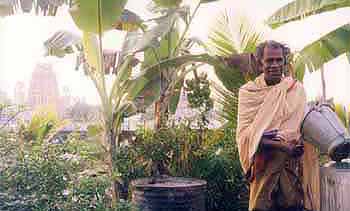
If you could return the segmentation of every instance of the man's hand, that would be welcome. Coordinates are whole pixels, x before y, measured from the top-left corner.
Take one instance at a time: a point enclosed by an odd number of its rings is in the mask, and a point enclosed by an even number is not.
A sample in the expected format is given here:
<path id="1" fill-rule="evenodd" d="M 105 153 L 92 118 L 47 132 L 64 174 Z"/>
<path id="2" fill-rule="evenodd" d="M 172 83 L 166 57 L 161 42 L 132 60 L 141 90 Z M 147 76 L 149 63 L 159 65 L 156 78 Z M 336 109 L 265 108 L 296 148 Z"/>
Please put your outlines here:
<path id="1" fill-rule="evenodd" d="M 300 142 L 295 140 L 291 140 L 293 141 L 282 142 L 283 148 L 282 146 L 282 151 L 286 152 L 289 155 L 293 157 L 300 157 L 304 152 L 304 145 Z"/>
<path id="2" fill-rule="evenodd" d="M 262 140 L 262 146 L 265 148 L 272 148 L 280 150 L 286 152 L 289 156 L 294 157 L 300 157 L 304 152 L 304 146 L 301 140 L 289 140 L 281 133 L 277 130 L 272 130 L 274 131 L 269 131 L 264 133 Z"/>

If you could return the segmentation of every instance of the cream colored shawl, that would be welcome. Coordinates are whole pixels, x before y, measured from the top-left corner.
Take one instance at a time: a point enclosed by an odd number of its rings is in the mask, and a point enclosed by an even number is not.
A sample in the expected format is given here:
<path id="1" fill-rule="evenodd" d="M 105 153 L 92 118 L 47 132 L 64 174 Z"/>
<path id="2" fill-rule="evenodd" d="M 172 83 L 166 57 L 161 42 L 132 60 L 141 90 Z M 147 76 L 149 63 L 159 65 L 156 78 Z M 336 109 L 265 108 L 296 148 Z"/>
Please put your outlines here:
<path id="1" fill-rule="evenodd" d="M 259 145 L 263 133 L 273 129 L 277 129 L 283 133 L 288 140 L 296 139 L 300 139 L 300 126 L 304 116 L 304 110 L 306 103 L 306 96 L 302 84 L 289 77 L 284 78 L 280 83 L 274 86 L 267 86 L 264 79 L 264 75 L 262 74 L 254 80 L 256 81 L 251 81 L 242 86 L 239 91 L 238 122 L 236 134 L 236 138 L 241 162 L 244 172 L 247 173 L 254 163 L 254 157 Z M 318 161 L 315 161 L 315 151 L 312 146 L 305 144 L 305 152 L 303 158 L 303 167 L 309 171 L 316 171 L 303 173 L 305 177 L 303 182 L 304 189 L 309 195 L 306 200 L 306 204 L 314 204 L 306 207 L 309 208 L 313 207 L 316 211 L 320 207 L 314 205 L 319 202 L 310 202 L 315 200 L 310 198 L 319 198 L 312 192 L 319 191 L 319 184 L 310 185 L 313 179 L 309 177 L 310 173 L 318 175 Z"/>
<path id="2" fill-rule="evenodd" d="M 294 139 L 299 139 L 300 135 L 299 128 L 303 118 L 306 99 L 304 89 L 300 83 L 289 77 L 284 78 L 280 83 L 274 86 L 267 86 L 264 79 L 264 75 L 262 74 L 254 81 L 249 82 L 240 88 L 239 93 L 238 118 L 238 123 L 236 137 L 241 161 L 243 169 L 246 173 L 252 164 L 254 156 L 257 150 L 263 133 L 273 129 L 277 129 L 283 133 L 287 138 Z"/>

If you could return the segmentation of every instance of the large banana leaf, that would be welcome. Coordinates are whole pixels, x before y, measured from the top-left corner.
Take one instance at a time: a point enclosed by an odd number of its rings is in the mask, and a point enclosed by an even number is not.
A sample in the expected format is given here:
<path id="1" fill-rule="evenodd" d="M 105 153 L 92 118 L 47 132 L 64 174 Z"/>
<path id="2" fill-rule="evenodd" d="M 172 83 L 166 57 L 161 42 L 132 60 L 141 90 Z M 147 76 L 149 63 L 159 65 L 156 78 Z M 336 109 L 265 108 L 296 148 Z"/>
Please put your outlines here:
<path id="1" fill-rule="evenodd" d="M 219 0 L 201 0 L 199 1 L 203 4 L 204 3 L 209 3 L 214 2 Z"/>
<path id="2" fill-rule="evenodd" d="M 82 45 L 82 37 L 71 32 L 67 31 L 57 31 L 48 39 L 43 43 L 47 51 L 47 55 L 55 56 L 59 57 L 63 57 L 67 54 L 73 53 L 73 49 L 75 45 Z M 129 10 L 125 9 L 119 19 L 115 24 L 115 28 L 119 30 L 130 31 L 136 31 L 142 23 L 142 19 L 133 12 Z"/>
<path id="3" fill-rule="evenodd" d="M 91 32 L 99 34 L 100 30 L 104 31 L 112 29 L 119 19 L 122 13 L 127 2 L 127 0 L 75 0 L 72 6 L 69 11 L 74 21 L 78 27 L 82 30 L 86 32 Z"/>
<path id="4" fill-rule="evenodd" d="M 188 61 L 192 61 L 189 59 L 185 59 L 184 57 L 183 61 L 178 61 L 175 59 L 170 59 L 161 61 L 161 62 L 151 66 L 142 70 L 142 73 L 133 79 L 128 83 L 127 93 L 128 93 L 129 100 L 136 101 L 138 97 L 142 96 L 142 104 L 145 108 L 152 104 L 156 100 L 158 100 L 160 95 L 160 79 L 161 81 L 160 75 L 161 71 L 165 71 L 169 68 L 177 68 L 184 64 Z M 136 104 L 140 104 L 137 101 Z"/>
<path id="5" fill-rule="evenodd" d="M 182 0 L 153 0 L 154 3 L 158 6 L 167 8 L 171 7 L 175 7 L 179 6 L 182 2 Z"/>
<path id="6" fill-rule="evenodd" d="M 160 75 L 158 71 L 156 74 L 153 74 L 147 73 L 137 78 L 130 81 L 128 85 L 127 91 L 128 97 L 129 100 L 135 102 L 136 106 L 142 108 L 146 108 L 152 104 L 154 102 L 159 99 L 160 95 Z"/>
<path id="7" fill-rule="evenodd" d="M 149 96 L 144 98 L 145 105 L 149 102 L 153 102 L 154 100 L 159 98 L 160 80 L 160 72 L 171 68 L 178 70 L 180 70 L 187 65 L 191 65 L 194 63 L 206 63 L 217 67 L 216 74 L 221 74 L 221 77 L 227 77 L 230 82 L 229 85 L 223 83 L 233 89 L 237 88 L 244 84 L 245 80 L 241 73 L 237 70 L 233 70 L 228 68 L 218 57 L 214 57 L 207 54 L 202 54 L 198 55 L 190 55 L 180 56 L 175 58 L 169 59 L 164 60 L 143 70 L 143 74 L 142 74 L 131 81 L 128 90 L 128 95 L 134 100 L 137 96 L 141 96 L 144 92 Z M 182 74 L 182 76 L 178 78 L 179 83 L 182 78 L 186 74 Z"/>
<path id="8" fill-rule="evenodd" d="M 83 37 L 83 44 L 85 56 L 90 67 L 91 67 L 95 70 L 99 70 L 100 66 L 101 68 L 102 56 L 100 50 L 100 44 L 97 35 L 92 33 L 86 32 L 84 32 Z"/>
<path id="9" fill-rule="evenodd" d="M 157 25 L 152 28 L 149 30 L 143 33 L 133 32 L 129 32 L 127 38 L 126 36 L 125 44 L 122 51 L 124 55 L 128 55 L 127 54 L 139 52 L 151 47 L 155 47 L 159 46 L 159 44 L 158 40 L 163 38 L 171 29 L 174 23 L 177 19 L 179 16 L 178 12 L 173 10 L 168 10 L 168 13 L 164 16 L 161 17 L 157 19 Z"/>
<path id="10" fill-rule="evenodd" d="M 339 8 L 350 7 L 350 0 L 296 0 L 292 2 L 281 8 L 268 18 L 267 22 L 272 28 L 276 28 L 280 26 L 289 22 L 299 20 L 308 16 L 318 14 L 324 12 L 331 11 Z"/>
<path id="11" fill-rule="evenodd" d="M 170 54 L 177 43 L 179 39 L 179 33 L 177 29 L 173 28 L 171 32 L 170 32 L 162 38 L 160 42 L 160 46 L 155 48 L 149 48 L 145 50 L 144 55 L 144 60 L 142 64 L 142 68 L 145 68 L 155 64 L 159 61 L 162 60 L 169 58 Z"/>
<path id="12" fill-rule="evenodd" d="M 33 0 L 20 0 L 21 7 L 23 12 L 28 13 L 32 10 L 33 6 Z"/>
<path id="13" fill-rule="evenodd" d="M 1 0 L 0 3 L 0 16 L 5 16 L 13 14 L 15 10 L 15 6 L 16 6 L 13 1 L 9 0 Z"/>
<path id="14" fill-rule="evenodd" d="M 155 4 L 156 6 L 166 8 L 172 8 L 179 7 L 183 1 L 184 0 L 152 0 Z M 200 0 L 199 3 L 202 4 L 214 2 L 219 0 Z"/>
<path id="15" fill-rule="evenodd" d="M 36 14 L 41 14 L 45 16 L 55 16 L 58 9 L 61 6 L 69 3 L 69 0 L 1 0 L 0 3 L 0 16 L 6 16 L 11 15 L 19 11 L 24 11 L 22 12 L 28 13 L 35 9 Z"/>
<path id="16" fill-rule="evenodd" d="M 293 75 L 297 80 L 302 82 L 305 75 L 306 65 L 302 58 L 297 58 L 294 63 Z"/>
<path id="17" fill-rule="evenodd" d="M 171 93 L 170 103 L 169 108 L 170 113 L 173 114 L 175 113 L 179 102 L 182 88 L 184 83 L 184 79 L 181 80 L 176 84 L 174 89 L 173 92 L 174 93 Z"/>
<path id="18" fill-rule="evenodd" d="M 48 39 L 44 42 L 44 45 L 46 49 L 46 54 L 52 56 L 63 57 L 67 54 L 73 53 L 74 52 L 73 47 L 76 45 L 81 45 L 82 41 L 81 37 L 68 31 L 57 31 Z"/>
<path id="19" fill-rule="evenodd" d="M 296 74 L 303 75 L 305 70 L 305 64 L 309 70 L 312 71 L 318 70 L 322 65 L 341 55 L 350 51 L 350 24 L 346 24 L 331 32 L 324 36 L 320 39 L 308 45 L 301 50 L 295 62 L 295 68 Z"/>

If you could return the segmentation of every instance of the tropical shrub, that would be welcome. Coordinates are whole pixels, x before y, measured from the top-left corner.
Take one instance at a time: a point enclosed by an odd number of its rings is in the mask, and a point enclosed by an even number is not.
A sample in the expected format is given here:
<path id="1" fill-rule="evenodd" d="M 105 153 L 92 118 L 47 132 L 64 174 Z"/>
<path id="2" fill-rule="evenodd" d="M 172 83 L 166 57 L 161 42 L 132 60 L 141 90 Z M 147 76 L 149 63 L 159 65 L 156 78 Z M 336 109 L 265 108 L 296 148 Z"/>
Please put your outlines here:
<path id="1" fill-rule="evenodd" d="M 248 210 L 248 186 L 243 174 L 239 160 L 237 147 L 235 144 L 233 130 L 229 128 L 213 130 L 205 130 L 201 136 L 197 129 L 191 129 L 188 124 L 180 124 L 167 128 L 162 128 L 162 135 L 148 130 L 140 129 L 137 135 L 137 142 L 132 143 L 137 151 L 136 155 L 141 163 L 148 166 L 155 161 L 164 159 L 169 173 L 173 176 L 192 177 L 207 180 L 207 198 L 206 205 L 208 211 L 241 210 Z"/>

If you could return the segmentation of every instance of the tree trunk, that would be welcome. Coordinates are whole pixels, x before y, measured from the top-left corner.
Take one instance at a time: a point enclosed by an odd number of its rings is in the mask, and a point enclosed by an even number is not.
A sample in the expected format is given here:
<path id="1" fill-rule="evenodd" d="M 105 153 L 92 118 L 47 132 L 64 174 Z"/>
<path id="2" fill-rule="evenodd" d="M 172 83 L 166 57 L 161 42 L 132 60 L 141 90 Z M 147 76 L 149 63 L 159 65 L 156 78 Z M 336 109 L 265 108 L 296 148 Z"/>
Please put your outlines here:
<path id="1" fill-rule="evenodd" d="M 116 139 L 117 137 L 115 131 L 113 128 L 109 128 L 107 127 L 106 129 L 105 136 L 107 140 L 108 146 L 108 153 L 109 151 L 108 160 L 108 167 L 109 167 L 108 171 L 112 185 L 112 207 L 115 207 L 119 200 L 119 196 L 118 185 L 117 181 L 115 180 L 113 175 L 114 169 L 114 167 L 116 163 Z"/>
<path id="2" fill-rule="evenodd" d="M 167 92 L 169 87 L 169 83 L 164 73 L 162 71 L 160 74 L 160 97 L 158 101 L 156 101 L 155 106 L 155 130 L 157 131 L 161 128 L 166 125 L 168 120 L 169 114 L 169 97 L 167 96 Z M 154 161 L 152 164 L 152 171 L 151 176 L 156 177 L 165 174 L 169 174 L 169 172 L 164 161 Z"/>
<path id="3" fill-rule="evenodd" d="M 158 101 L 156 101 L 155 106 L 155 129 L 157 130 L 159 129 L 166 124 L 167 124 L 169 107 L 169 97 L 167 92 L 169 87 L 169 83 L 164 73 L 162 71 L 160 74 L 160 97 Z M 167 72 L 169 71 L 164 71 Z"/>
<path id="4" fill-rule="evenodd" d="M 160 101 L 156 101 L 155 104 L 155 129 L 159 129 L 161 126 L 161 119 L 160 104 L 161 104 Z"/>

